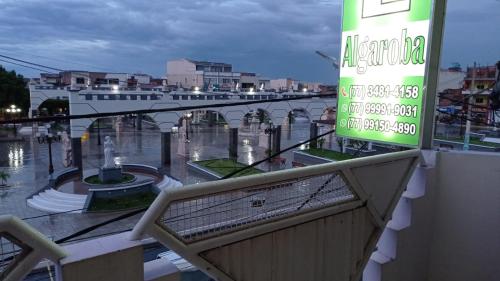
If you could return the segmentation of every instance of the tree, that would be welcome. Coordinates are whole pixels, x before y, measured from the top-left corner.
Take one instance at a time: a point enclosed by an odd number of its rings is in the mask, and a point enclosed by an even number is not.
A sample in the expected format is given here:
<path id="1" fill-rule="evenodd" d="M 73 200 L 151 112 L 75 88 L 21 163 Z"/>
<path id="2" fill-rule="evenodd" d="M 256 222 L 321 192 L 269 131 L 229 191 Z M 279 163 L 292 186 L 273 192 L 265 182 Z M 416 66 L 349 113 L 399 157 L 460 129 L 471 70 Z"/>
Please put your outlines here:
<path id="1" fill-rule="evenodd" d="M 29 91 L 26 87 L 26 82 L 23 76 L 18 74 L 14 71 L 8 71 L 0 65 L 0 109 L 4 109 L 7 108 L 11 105 L 15 105 L 23 110 L 22 114 L 27 114 L 30 106 L 30 98 Z"/>
<path id="2" fill-rule="evenodd" d="M 7 181 L 10 177 L 10 176 L 11 175 L 6 172 L 2 170 L 1 172 L 0 170 L 0 175 L 1 185 L 4 186 L 6 185 Z"/>

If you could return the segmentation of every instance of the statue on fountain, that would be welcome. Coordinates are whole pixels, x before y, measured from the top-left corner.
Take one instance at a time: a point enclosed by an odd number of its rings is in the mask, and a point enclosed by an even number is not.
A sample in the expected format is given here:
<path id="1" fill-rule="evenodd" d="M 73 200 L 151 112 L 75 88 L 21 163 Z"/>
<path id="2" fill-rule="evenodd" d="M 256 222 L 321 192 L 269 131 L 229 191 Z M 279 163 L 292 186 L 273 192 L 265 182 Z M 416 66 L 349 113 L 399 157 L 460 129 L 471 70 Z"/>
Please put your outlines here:
<path id="1" fill-rule="evenodd" d="M 117 167 L 114 161 L 114 144 L 110 137 L 106 135 L 104 145 L 104 163 L 103 167 L 99 171 L 99 178 L 103 183 L 120 180 L 122 177 L 122 172 L 121 167 Z"/>
<path id="2" fill-rule="evenodd" d="M 104 148 L 104 164 L 103 169 L 116 168 L 113 155 L 114 151 L 114 144 L 109 135 L 105 137 Z"/>

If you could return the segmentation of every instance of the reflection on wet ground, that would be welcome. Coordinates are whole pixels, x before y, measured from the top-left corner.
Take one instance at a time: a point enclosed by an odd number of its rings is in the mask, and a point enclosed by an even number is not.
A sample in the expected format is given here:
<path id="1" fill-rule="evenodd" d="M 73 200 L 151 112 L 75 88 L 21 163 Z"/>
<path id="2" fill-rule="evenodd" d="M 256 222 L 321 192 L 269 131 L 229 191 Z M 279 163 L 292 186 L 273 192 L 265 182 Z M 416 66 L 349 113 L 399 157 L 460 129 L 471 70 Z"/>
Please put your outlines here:
<path id="1" fill-rule="evenodd" d="M 48 171 L 49 161 L 47 144 L 38 144 L 37 140 L 28 138 L 23 142 L 0 143 L 0 167 L 11 175 L 8 188 L 0 188 L 0 214 L 10 214 L 23 218 L 33 218 L 25 220 L 46 235 L 58 239 L 82 229 L 116 216 L 116 213 L 98 214 L 58 214 L 50 216 L 42 216 L 48 214 L 31 208 L 26 205 L 26 199 L 46 185 L 48 180 Z M 178 179 L 186 185 L 195 184 L 209 180 L 204 176 L 188 170 L 185 164 L 187 160 L 201 160 L 228 157 L 228 147 L 229 137 L 228 130 L 222 126 L 218 126 L 210 128 L 193 126 L 190 136 L 190 155 L 188 159 L 177 154 L 179 142 L 177 136 L 173 135 L 172 144 L 172 165 L 164 169 L 166 174 Z M 123 132 L 117 133 L 112 130 L 101 130 L 101 137 L 110 135 L 115 143 L 116 163 L 144 164 L 158 167 L 160 164 L 160 131 L 146 129 L 140 132 L 128 127 Z M 265 148 L 258 147 L 258 137 L 240 137 L 238 162 L 249 164 L 265 158 Z M 88 141 L 82 143 L 84 169 L 95 169 L 102 166 L 104 160 L 103 153 L 103 147 L 97 145 L 96 134 L 92 133 Z M 293 124 L 290 130 L 286 129 L 282 132 L 282 149 L 309 138 L 309 123 Z M 99 229 L 87 235 L 89 236 L 132 228 L 140 215 L 128 219 Z M 292 152 L 288 152 L 281 156 L 287 159 L 286 166 L 275 164 L 263 163 L 257 167 L 263 170 L 270 171 L 286 168 L 291 168 Z M 54 170 L 64 169 L 62 162 L 62 149 L 60 143 L 52 144 Z M 76 192 L 85 191 L 76 187 Z M 75 187 L 64 186 L 69 189 Z"/>

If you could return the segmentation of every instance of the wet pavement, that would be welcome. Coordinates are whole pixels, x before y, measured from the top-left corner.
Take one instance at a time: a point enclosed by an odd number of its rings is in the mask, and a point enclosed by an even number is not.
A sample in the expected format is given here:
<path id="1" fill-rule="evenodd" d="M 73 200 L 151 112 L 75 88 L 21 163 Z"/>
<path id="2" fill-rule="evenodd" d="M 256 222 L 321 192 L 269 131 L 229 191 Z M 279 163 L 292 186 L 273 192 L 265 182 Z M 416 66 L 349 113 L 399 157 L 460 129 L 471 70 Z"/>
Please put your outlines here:
<path id="1" fill-rule="evenodd" d="M 9 187 L 0 189 L 0 214 L 11 214 L 23 219 L 47 236 L 55 240 L 59 239 L 85 228 L 115 217 L 119 215 L 118 213 L 95 214 L 56 214 L 48 216 L 48 213 L 36 210 L 27 206 L 26 199 L 45 186 L 48 181 L 48 144 L 38 144 L 37 140 L 28 138 L 23 142 L 0 143 L 0 168 L 12 175 L 8 181 Z M 218 126 L 210 128 L 201 126 L 193 126 L 190 135 L 190 155 L 188 159 L 177 154 L 179 140 L 176 134 L 172 136 L 172 165 L 164 169 L 166 174 L 178 179 L 186 185 L 195 184 L 209 180 L 205 176 L 189 170 L 186 165 L 187 160 L 203 160 L 228 157 L 229 130 L 223 126 Z M 107 135 L 111 136 L 115 144 L 116 163 L 142 164 L 160 167 L 160 134 L 159 130 L 145 129 L 141 131 L 128 127 L 118 134 L 113 130 L 101 130 L 102 139 Z M 258 147 L 256 137 L 240 137 L 238 152 L 238 161 L 246 164 L 253 163 L 266 157 L 265 148 Z M 95 169 L 101 166 L 104 160 L 102 146 L 97 146 L 96 133 L 91 133 L 89 140 L 82 143 L 84 169 Z M 309 123 L 292 124 L 291 130 L 284 129 L 282 133 L 281 144 L 282 149 L 309 138 Z M 114 233 L 132 228 L 141 216 L 137 215 L 128 219 L 102 227 L 86 235 L 87 237 L 109 233 Z M 291 168 L 293 152 L 289 151 L 280 157 L 287 158 L 286 165 L 263 163 L 257 167 L 263 170 L 268 171 Z M 62 165 L 62 150 L 60 142 L 52 145 L 54 169 L 58 170 L 65 169 Z"/>

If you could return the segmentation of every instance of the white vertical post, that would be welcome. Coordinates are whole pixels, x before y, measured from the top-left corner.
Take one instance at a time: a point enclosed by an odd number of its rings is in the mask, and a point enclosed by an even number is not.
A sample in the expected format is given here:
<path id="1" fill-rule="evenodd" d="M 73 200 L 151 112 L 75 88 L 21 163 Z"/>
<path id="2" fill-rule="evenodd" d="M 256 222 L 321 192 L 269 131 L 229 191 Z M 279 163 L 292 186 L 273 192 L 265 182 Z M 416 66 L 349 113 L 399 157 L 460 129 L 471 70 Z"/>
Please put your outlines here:
<path id="1" fill-rule="evenodd" d="M 470 143 L 471 123 L 472 111 L 472 107 L 474 100 L 475 87 L 476 67 L 476 62 L 474 62 L 471 85 L 470 86 L 470 93 L 467 106 L 468 110 L 467 112 L 466 129 L 464 140 L 463 150 L 467 151 L 470 147 Z"/>
<path id="2" fill-rule="evenodd" d="M 440 68 L 440 58 L 444 28 L 444 23 L 446 11 L 447 0 L 434 0 L 434 8 L 432 17 L 431 34 L 428 61 L 426 73 L 426 78 L 425 87 L 422 91 L 425 93 L 423 117 L 421 124 L 422 124 L 421 147 L 423 149 L 433 149 L 434 125 L 434 120 L 436 113 L 436 108 L 439 70 Z"/>

